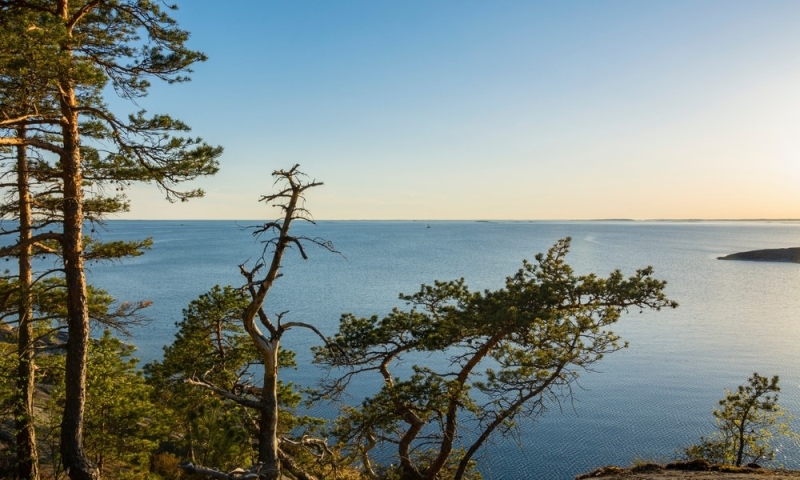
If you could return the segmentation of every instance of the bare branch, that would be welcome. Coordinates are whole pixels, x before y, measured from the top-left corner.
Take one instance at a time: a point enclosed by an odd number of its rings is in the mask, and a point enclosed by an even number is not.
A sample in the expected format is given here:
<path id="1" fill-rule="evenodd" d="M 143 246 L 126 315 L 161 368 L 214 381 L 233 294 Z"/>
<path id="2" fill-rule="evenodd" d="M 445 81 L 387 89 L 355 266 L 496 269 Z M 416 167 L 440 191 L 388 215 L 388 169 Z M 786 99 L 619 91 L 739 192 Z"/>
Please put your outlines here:
<path id="1" fill-rule="evenodd" d="M 262 404 L 260 402 L 248 399 L 235 394 L 229 391 L 216 386 L 204 380 L 194 377 L 185 379 L 186 384 L 200 386 L 209 390 L 222 397 L 233 401 L 248 408 L 258 409 L 262 408 Z"/>
<path id="2" fill-rule="evenodd" d="M 0 248 L 0 257 L 12 255 L 20 249 L 30 245 L 36 245 L 41 242 L 47 240 L 53 240 L 62 241 L 64 235 L 54 232 L 48 232 L 37 235 L 11 246 Z"/>
<path id="3" fill-rule="evenodd" d="M 187 473 L 200 475 L 215 479 L 226 480 L 255 480 L 259 478 L 258 470 L 249 471 L 237 469 L 229 473 L 227 473 L 214 469 L 201 466 L 196 466 L 190 462 L 188 463 L 179 465 L 179 467 Z"/>
<path id="4" fill-rule="evenodd" d="M 34 137 L 29 137 L 24 139 L 16 138 L 0 137 L 0 146 L 14 146 L 29 145 L 58 154 L 65 154 L 65 150 L 53 144 Z"/>

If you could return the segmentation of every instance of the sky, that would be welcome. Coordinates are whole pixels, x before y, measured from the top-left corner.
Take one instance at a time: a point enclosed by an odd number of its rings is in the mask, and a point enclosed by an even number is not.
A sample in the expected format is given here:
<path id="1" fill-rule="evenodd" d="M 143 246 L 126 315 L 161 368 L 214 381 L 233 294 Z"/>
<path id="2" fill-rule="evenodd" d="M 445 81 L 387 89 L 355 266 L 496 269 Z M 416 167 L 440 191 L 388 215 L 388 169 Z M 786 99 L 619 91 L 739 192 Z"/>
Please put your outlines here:
<path id="1" fill-rule="evenodd" d="M 307 207 L 316 219 L 516 220 L 800 218 L 800 2 L 764 0 L 620 1 L 413 0 L 261 1 L 179 0 L 175 19 L 192 34 L 188 45 L 209 55 L 209 61 L 195 66 L 190 83 L 174 85 L 153 84 L 149 96 L 137 102 L 150 113 L 167 113 L 190 124 L 193 135 L 224 148 L 218 175 L 192 183 L 206 190 L 206 197 L 183 204 L 168 204 L 154 186 L 137 186 L 130 191 L 131 211 L 120 219 L 268 219 L 276 214 L 257 199 L 273 190 L 271 171 L 299 164 L 302 171 L 325 185 L 308 191 Z"/>

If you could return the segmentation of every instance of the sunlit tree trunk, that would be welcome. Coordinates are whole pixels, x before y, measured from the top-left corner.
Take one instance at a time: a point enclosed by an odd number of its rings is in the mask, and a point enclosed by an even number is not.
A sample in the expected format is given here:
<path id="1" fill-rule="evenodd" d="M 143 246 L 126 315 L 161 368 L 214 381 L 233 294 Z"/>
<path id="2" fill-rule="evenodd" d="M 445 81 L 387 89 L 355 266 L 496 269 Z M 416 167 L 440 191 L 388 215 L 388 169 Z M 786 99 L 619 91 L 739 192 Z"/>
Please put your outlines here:
<path id="1" fill-rule="evenodd" d="M 27 154 L 26 146 L 22 145 L 17 147 L 17 184 L 19 207 L 19 243 L 25 246 L 20 249 L 18 258 L 19 270 L 19 286 L 20 290 L 18 312 L 19 319 L 18 344 L 17 399 L 15 405 L 15 419 L 17 450 L 17 474 L 19 479 L 38 480 L 39 475 L 35 428 L 34 408 L 35 378 L 35 368 L 33 342 L 32 303 L 30 289 L 33 281 L 31 259 L 32 247 L 26 243 L 32 236 L 32 221 Z M 26 127 L 20 127 L 17 133 L 20 138 L 26 138 Z"/>
<path id="2" fill-rule="evenodd" d="M 277 437 L 278 425 L 278 394 L 277 390 L 278 364 L 278 355 L 279 341 L 275 340 L 271 342 L 272 348 L 261 353 L 264 361 L 264 373 L 261 400 L 263 406 L 260 417 L 259 426 L 259 441 L 258 460 L 263 466 L 260 477 L 269 480 L 275 480 L 280 478 L 280 466 L 278 454 L 278 441 Z"/>
<path id="3" fill-rule="evenodd" d="M 62 124 L 63 151 L 61 158 L 64 191 L 63 206 L 64 219 L 62 249 L 67 290 L 67 315 L 68 335 L 65 366 L 65 404 L 61 427 L 61 452 L 64 469 L 72 480 L 99 480 L 99 473 L 85 455 L 83 444 L 83 429 L 86 392 L 86 374 L 89 332 L 86 285 L 83 264 L 83 241 L 82 237 L 83 203 L 80 139 L 75 86 L 70 71 L 60 73 L 59 83 Z M 69 18 L 68 0 L 59 0 L 59 16 L 67 23 Z M 63 49 L 69 49 L 67 44 Z"/>

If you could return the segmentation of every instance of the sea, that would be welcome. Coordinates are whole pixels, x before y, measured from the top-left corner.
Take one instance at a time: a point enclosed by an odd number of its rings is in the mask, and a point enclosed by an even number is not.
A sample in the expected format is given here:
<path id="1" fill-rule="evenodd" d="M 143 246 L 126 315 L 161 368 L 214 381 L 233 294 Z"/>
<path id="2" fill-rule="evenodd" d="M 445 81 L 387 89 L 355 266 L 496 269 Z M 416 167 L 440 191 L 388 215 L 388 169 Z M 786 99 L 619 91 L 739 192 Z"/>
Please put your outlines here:
<path id="1" fill-rule="evenodd" d="M 606 357 L 581 376 L 570 397 L 551 405 L 541 417 L 520 421 L 517 437 L 495 438 L 475 457 L 485 479 L 567 479 L 605 465 L 627 466 L 638 461 L 672 461 L 684 447 L 713 432 L 712 410 L 727 389 L 735 389 L 756 372 L 763 376 L 780 375 L 780 405 L 800 416 L 800 264 L 717 260 L 719 256 L 747 250 L 800 246 L 800 221 L 763 221 L 322 221 L 295 225 L 294 234 L 332 242 L 338 254 L 309 244 L 305 261 L 296 249 L 286 254 L 282 275 L 264 305 L 268 313 L 286 312 L 284 320 L 312 323 L 327 335 L 333 335 L 343 312 L 364 316 L 387 314 L 394 306 L 403 306 L 397 294 L 416 292 L 422 283 L 463 278 L 472 289 L 496 289 L 527 260 L 566 236 L 573 239 L 567 261 L 578 274 L 607 274 L 617 268 L 628 275 L 645 266 L 653 266 L 656 277 L 667 281 L 666 294 L 681 306 L 657 312 L 632 309 L 613 328 L 630 346 Z M 142 364 L 161 358 L 163 347 L 172 342 L 183 307 L 216 284 L 242 286 L 239 264 L 252 267 L 268 253 L 266 239 L 253 235 L 257 221 L 117 221 L 93 227 L 102 240 L 153 238 L 153 248 L 143 256 L 112 263 L 95 263 L 88 266 L 88 280 L 123 301 L 152 300 L 146 312 L 148 324 L 134 329 L 128 341 L 135 345 Z M 284 337 L 284 346 L 297 352 L 299 368 L 280 372 L 284 379 L 312 387 L 324 373 L 310 364 L 309 348 L 321 342 L 307 330 L 291 330 Z M 800 469 L 800 446 L 781 441 L 773 465 Z M 336 407 L 319 405 L 319 415 L 331 415 Z M 351 392 L 354 400 L 371 392 Z M 439 356 L 424 360 L 435 367 Z M 800 423 L 792 419 L 792 427 L 800 433 Z"/>

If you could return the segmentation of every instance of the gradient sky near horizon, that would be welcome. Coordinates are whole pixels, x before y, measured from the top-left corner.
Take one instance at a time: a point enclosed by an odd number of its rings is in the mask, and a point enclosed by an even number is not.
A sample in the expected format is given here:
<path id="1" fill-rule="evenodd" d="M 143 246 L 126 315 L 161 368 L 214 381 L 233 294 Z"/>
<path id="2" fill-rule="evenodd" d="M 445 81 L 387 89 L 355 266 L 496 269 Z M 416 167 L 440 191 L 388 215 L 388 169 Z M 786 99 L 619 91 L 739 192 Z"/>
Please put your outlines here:
<path id="1" fill-rule="evenodd" d="M 716 0 L 624 1 L 443 0 L 239 1 L 183 0 L 174 16 L 191 34 L 190 47 L 207 53 L 210 60 L 195 67 L 190 84 L 157 85 L 137 104 L 152 113 L 168 113 L 193 126 L 193 134 L 225 147 L 219 175 L 194 183 L 206 190 L 206 198 L 171 206 L 154 187 L 136 187 L 131 191 L 132 211 L 120 218 L 173 219 L 264 219 L 275 215 L 256 200 L 272 189 L 271 171 L 299 163 L 303 171 L 326 185 L 310 192 L 307 205 L 316 219 L 571 219 L 800 218 L 800 2 Z"/>

